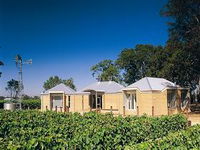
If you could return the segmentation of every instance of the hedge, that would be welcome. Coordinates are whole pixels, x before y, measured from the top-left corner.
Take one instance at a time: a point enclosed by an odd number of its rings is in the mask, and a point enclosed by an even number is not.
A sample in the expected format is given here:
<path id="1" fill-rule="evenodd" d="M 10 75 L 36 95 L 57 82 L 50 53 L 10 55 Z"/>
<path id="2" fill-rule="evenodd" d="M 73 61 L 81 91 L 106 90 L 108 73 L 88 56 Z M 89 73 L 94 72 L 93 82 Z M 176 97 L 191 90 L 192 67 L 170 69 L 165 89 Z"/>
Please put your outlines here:
<path id="1" fill-rule="evenodd" d="M 21 102 L 22 104 L 22 108 L 25 109 L 39 109 L 41 106 L 41 100 L 39 99 L 30 99 L 26 100 L 22 100 Z M 4 103 L 8 102 L 12 102 L 16 103 L 18 101 L 14 100 L 16 101 L 3 100 L 0 100 L 0 109 L 3 109 L 4 107 Z"/>
<path id="2" fill-rule="evenodd" d="M 41 100 L 39 99 L 31 99 L 27 100 L 22 100 L 22 108 L 25 109 L 39 109 L 41 106 Z"/>
<path id="3" fill-rule="evenodd" d="M 164 137 L 160 139 L 155 140 L 151 140 L 147 142 L 144 142 L 140 144 L 134 145 L 134 143 L 130 144 L 130 145 L 125 147 L 125 150 L 139 150 L 137 149 L 143 150 L 152 149 L 157 150 L 157 149 L 161 150 L 174 149 L 186 150 L 193 149 L 200 149 L 200 125 L 196 125 L 191 127 L 186 130 L 183 130 L 175 133 L 171 133 L 167 136 Z"/>
<path id="4" fill-rule="evenodd" d="M 0 100 L 0 108 L 1 110 L 4 106 L 4 103 L 9 102 L 5 100 Z"/>
<path id="5" fill-rule="evenodd" d="M 165 116 L 158 118 L 149 117 L 145 116 L 139 117 L 128 117 L 124 118 L 120 116 L 118 117 L 114 117 L 110 114 L 102 115 L 104 114 L 89 113 L 85 113 L 83 116 L 77 113 L 58 113 L 49 111 L 45 112 L 33 111 L 34 110 L 15 111 L 11 112 L 2 110 L 0 113 L 0 149 L 44 149 L 124 149 L 124 145 L 127 145 L 131 143 L 139 143 L 153 139 L 161 138 L 169 133 L 184 129 L 187 127 L 187 121 L 185 117 L 181 115 Z"/>

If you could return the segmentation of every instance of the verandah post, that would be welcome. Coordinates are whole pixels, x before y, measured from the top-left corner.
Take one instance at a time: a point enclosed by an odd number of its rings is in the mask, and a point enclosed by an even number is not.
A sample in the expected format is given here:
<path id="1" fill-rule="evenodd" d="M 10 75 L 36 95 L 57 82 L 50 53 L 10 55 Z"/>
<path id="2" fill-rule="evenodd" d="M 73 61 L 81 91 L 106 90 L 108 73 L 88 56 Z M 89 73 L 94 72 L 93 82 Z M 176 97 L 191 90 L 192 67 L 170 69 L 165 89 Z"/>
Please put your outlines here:
<path id="1" fill-rule="evenodd" d="M 168 117 L 170 114 L 169 110 L 170 112 L 169 107 L 169 106 L 167 107 L 168 109 Z"/>
<path id="2" fill-rule="evenodd" d="M 154 106 L 152 106 L 152 116 L 154 116 Z"/>
<path id="3" fill-rule="evenodd" d="M 110 106 L 111 114 L 113 113 L 112 106 Z"/>
<path id="4" fill-rule="evenodd" d="M 66 112 L 69 113 L 69 108 L 70 107 L 66 106 Z"/>
<path id="5" fill-rule="evenodd" d="M 125 116 L 125 106 L 123 106 L 123 116 Z"/>
<path id="6" fill-rule="evenodd" d="M 57 106 L 55 106 L 55 110 L 57 113 Z"/>
<path id="7" fill-rule="evenodd" d="M 137 116 L 139 116 L 139 106 L 137 106 Z"/>

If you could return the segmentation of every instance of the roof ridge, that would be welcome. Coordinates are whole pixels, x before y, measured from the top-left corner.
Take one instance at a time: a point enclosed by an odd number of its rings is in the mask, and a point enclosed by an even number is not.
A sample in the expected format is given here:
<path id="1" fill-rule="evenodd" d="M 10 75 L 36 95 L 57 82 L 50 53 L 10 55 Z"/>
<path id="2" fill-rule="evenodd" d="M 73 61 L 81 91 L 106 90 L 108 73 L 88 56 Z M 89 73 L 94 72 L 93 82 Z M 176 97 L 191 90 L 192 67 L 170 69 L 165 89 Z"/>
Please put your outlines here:
<path id="1" fill-rule="evenodd" d="M 148 77 L 146 77 L 147 82 L 151 90 L 152 90 L 152 88 L 148 79 Z"/>

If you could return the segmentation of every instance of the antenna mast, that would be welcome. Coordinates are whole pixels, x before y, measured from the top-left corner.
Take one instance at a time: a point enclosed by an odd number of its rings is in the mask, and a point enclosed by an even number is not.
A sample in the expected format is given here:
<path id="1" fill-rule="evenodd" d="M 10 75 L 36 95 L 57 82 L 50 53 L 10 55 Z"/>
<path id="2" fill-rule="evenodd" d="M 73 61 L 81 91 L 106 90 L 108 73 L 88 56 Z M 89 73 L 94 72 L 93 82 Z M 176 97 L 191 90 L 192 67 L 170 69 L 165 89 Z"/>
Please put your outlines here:
<path id="1" fill-rule="evenodd" d="M 18 83 L 19 89 L 18 93 L 19 97 L 20 108 L 21 110 L 21 101 L 23 94 L 24 85 L 23 84 L 23 65 L 26 64 L 32 64 L 32 59 L 31 59 L 24 61 L 23 60 L 21 56 L 20 55 L 16 55 L 15 57 L 15 61 L 17 69 L 18 69 L 19 79 Z"/>

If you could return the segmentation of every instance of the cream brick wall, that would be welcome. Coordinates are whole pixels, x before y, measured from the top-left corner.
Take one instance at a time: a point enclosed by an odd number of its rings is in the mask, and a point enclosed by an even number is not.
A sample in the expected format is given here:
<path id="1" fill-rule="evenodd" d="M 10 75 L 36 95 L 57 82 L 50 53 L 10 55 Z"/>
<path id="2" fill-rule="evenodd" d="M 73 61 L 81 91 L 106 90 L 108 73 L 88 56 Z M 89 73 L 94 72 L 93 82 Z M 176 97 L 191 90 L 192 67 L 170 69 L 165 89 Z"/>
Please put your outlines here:
<path id="1" fill-rule="evenodd" d="M 139 109 L 139 115 L 147 114 L 148 115 L 152 115 L 152 93 L 150 92 L 146 92 L 140 93 L 142 92 L 137 91 L 137 96 L 136 94 L 137 98 L 137 105 Z"/>
<path id="2" fill-rule="evenodd" d="M 103 105 L 103 109 L 110 109 L 112 105 L 113 110 L 114 109 L 118 109 L 119 112 L 122 112 L 123 110 L 123 94 L 121 93 L 113 93 L 111 94 L 104 94 L 103 99 L 103 103 L 102 101 Z"/>
<path id="3" fill-rule="evenodd" d="M 86 112 L 90 111 L 89 100 L 89 95 L 72 95 L 71 98 L 71 103 L 70 112 Z"/>
<path id="4" fill-rule="evenodd" d="M 50 94 L 45 94 L 41 95 L 41 111 L 45 111 L 46 110 L 46 106 L 47 106 L 49 110 L 50 108 Z"/>
<path id="5" fill-rule="evenodd" d="M 167 101 L 167 92 L 166 90 L 162 92 L 153 92 L 152 95 L 154 110 L 154 114 L 155 116 L 166 115 L 168 114 Z"/>

